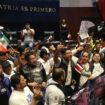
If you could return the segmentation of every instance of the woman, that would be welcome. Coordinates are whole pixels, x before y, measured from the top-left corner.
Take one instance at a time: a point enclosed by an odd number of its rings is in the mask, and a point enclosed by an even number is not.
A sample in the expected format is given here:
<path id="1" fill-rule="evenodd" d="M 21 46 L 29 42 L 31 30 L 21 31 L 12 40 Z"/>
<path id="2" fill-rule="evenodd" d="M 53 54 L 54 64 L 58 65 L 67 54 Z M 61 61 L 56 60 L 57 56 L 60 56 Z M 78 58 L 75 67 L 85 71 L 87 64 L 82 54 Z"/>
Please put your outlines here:
<path id="1" fill-rule="evenodd" d="M 88 78 L 91 80 L 97 77 L 104 72 L 104 68 L 101 62 L 101 55 L 98 53 L 94 53 L 93 55 L 92 62 L 90 64 L 90 69 L 92 73 L 92 75 Z"/>

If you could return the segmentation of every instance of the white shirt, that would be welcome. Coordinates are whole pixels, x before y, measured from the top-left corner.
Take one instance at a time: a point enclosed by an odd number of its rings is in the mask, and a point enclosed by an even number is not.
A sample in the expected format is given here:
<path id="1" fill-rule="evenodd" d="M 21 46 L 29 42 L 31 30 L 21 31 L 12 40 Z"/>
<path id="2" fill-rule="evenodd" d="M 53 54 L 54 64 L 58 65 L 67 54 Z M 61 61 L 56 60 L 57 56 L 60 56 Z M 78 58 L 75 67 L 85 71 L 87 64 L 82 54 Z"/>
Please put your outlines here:
<path id="1" fill-rule="evenodd" d="M 93 69 L 92 76 L 94 76 L 94 78 L 98 76 L 104 72 L 104 70 L 101 66 L 100 63 L 94 63 L 94 68 Z"/>
<path id="2" fill-rule="evenodd" d="M 3 72 L 4 76 L 8 78 L 10 81 L 11 77 L 16 73 L 12 70 L 10 75 L 7 74 Z"/>
<path id="3" fill-rule="evenodd" d="M 68 67 L 66 80 L 65 83 L 66 86 L 71 84 L 71 77 L 72 73 L 71 66 L 71 61 L 69 61 Z M 78 59 L 78 58 L 74 56 L 72 56 L 72 60 L 76 66 Z M 55 64 L 55 67 L 59 67 L 59 66 L 61 62 L 61 58 L 60 57 L 58 58 L 60 62 L 59 64 Z"/>
<path id="4" fill-rule="evenodd" d="M 25 86 L 24 91 L 20 91 L 14 90 L 11 95 L 9 101 L 9 105 L 31 105 L 32 99 L 33 94 L 27 86 L 26 88 Z"/>
<path id="5" fill-rule="evenodd" d="M 34 29 L 26 30 L 25 28 L 23 31 L 24 39 L 24 41 L 33 41 L 34 40 L 33 36 L 30 31 L 30 30 L 34 32 Z"/>
<path id="6" fill-rule="evenodd" d="M 71 84 L 71 76 L 72 72 L 71 67 L 71 62 L 69 61 L 68 67 L 66 80 L 65 83 L 66 86 Z"/>
<path id="7" fill-rule="evenodd" d="M 90 74 L 91 76 L 91 72 L 89 70 L 89 63 L 85 63 L 87 64 L 83 64 L 83 68 L 85 69 L 83 69 L 81 74 L 85 74 L 86 75 L 81 75 L 80 77 L 80 81 L 79 86 L 82 87 L 87 81 L 89 77 Z M 86 76 L 87 73 L 88 76 Z"/>
<path id="8" fill-rule="evenodd" d="M 37 61 L 41 62 L 45 70 L 47 75 L 49 74 L 50 66 L 51 68 L 50 63 L 48 59 L 46 62 L 41 58 Z"/>
<path id="9" fill-rule="evenodd" d="M 62 105 L 62 101 L 63 103 L 65 101 L 65 97 L 64 94 L 57 86 L 53 85 L 49 85 L 46 89 L 45 100 L 45 105 Z M 50 83 L 53 83 L 57 84 L 58 83 L 53 80 L 51 80 Z M 51 82 L 51 81 L 52 81 L 53 82 Z"/>

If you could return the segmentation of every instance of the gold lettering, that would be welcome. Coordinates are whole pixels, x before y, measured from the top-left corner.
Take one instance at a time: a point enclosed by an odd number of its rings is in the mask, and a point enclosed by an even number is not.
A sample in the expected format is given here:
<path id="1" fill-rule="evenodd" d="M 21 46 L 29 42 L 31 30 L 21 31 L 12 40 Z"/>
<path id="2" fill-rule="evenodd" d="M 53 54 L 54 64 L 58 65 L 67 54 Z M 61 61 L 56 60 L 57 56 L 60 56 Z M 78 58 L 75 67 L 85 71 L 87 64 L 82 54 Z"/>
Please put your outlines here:
<path id="1" fill-rule="evenodd" d="M 34 12 L 37 12 L 38 11 L 36 6 L 35 8 L 34 6 Z"/>
<path id="2" fill-rule="evenodd" d="M 30 7 L 30 12 L 34 11 L 33 10 L 33 7 Z"/>
<path id="3" fill-rule="evenodd" d="M 45 8 L 45 12 L 49 12 L 49 9 L 47 8 Z"/>
<path id="4" fill-rule="evenodd" d="M 44 12 L 46 10 L 44 8 L 40 8 L 40 12 Z"/>
<path id="5" fill-rule="evenodd" d="M 26 12 L 27 10 L 28 12 L 28 7 L 27 6 L 24 7 Z"/>
<path id="6" fill-rule="evenodd" d="M 8 10 L 11 10 L 11 5 L 8 5 Z"/>
<path id="7" fill-rule="evenodd" d="M 21 11 L 24 11 L 24 6 L 21 6 Z"/>
<path id="8" fill-rule="evenodd" d="M 19 9 L 16 5 L 15 10 L 15 11 L 19 11 L 17 10 Z"/>
<path id="9" fill-rule="evenodd" d="M 51 12 L 51 8 L 49 8 L 49 12 Z"/>
<path id="10" fill-rule="evenodd" d="M 52 11 L 55 12 L 56 12 L 56 8 L 53 8 Z"/>
<path id="11" fill-rule="evenodd" d="M 0 6 L 1 11 L 3 9 L 1 3 Z"/>
<path id="12" fill-rule="evenodd" d="M 3 7 L 5 11 L 7 9 L 7 5 L 4 4 Z"/>

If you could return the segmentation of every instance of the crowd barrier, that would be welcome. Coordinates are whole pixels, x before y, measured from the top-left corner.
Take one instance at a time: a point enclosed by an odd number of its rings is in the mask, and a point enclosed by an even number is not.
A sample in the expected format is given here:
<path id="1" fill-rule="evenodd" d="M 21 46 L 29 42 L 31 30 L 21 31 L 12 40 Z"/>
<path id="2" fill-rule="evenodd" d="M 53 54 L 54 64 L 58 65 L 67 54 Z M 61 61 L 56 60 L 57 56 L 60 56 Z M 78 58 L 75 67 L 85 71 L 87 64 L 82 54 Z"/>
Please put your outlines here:
<path id="1" fill-rule="evenodd" d="M 104 97 L 105 93 L 105 74 L 103 74 L 101 75 L 95 79 L 93 80 L 88 80 L 81 89 L 77 90 L 79 91 L 75 93 L 71 98 L 71 100 L 73 100 L 75 104 L 73 105 L 96 105 L 97 104 L 97 100 L 99 100 L 99 99 Z"/>

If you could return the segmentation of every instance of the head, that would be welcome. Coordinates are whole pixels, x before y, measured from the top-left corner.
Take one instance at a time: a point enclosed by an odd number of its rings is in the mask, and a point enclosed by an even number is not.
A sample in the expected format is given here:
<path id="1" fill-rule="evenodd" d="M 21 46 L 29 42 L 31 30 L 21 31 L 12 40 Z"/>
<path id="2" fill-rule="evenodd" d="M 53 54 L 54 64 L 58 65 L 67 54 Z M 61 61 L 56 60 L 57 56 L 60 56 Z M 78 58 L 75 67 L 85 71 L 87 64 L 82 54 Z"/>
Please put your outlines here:
<path id="1" fill-rule="evenodd" d="M 56 48 L 55 49 L 54 45 L 51 45 L 50 44 L 49 49 L 51 52 L 55 52 Z"/>
<path id="2" fill-rule="evenodd" d="M 54 68 L 52 76 L 53 80 L 60 83 L 61 84 L 64 82 L 65 78 L 65 72 L 63 68 Z"/>
<path id="3" fill-rule="evenodd" d="M 37 61 L 35 56 L 33 52 L 28 52 L 25 54 L 25 58 L 27 62 L 30 66 L 35 66 Z"/>
<path id="4" fill-rule="evenodd" d="M 7 74 L 8 75 L 10 75 L 12 70 L 11 65 L 9 62 L 10 61 L 7 61 L 3 62 L 2 66 L 3 64 L 3 72 Z"/>
<path id="5" fill-rule="evenodd" d="M 104 21 L 101 21 L 100 24 L 102 26 L 104 26 Z"/>
<path id="6" fill-rule="evenodd" d="M 100 42 L 96 42 L 95 47 L 96 45 L 96 50 L 99 51 L 101 47 L 101 46 Z"/>
<path id="7" fill-rule="evenodd" d="M 11 87 L 12 85 L 14 89 L 17 90 L 23 90 L 26 85 L 26 78 L 25 80 L 24 76 L 18 74 L 14 74 L 11 78 Z"/>
<path id="8" fill-rule="evenodd" d="M 92 51 L 92 47 L 90 43 L 88 43 L 87 45 L 86 43 L 84 50 L 85 48 L 85 52 L 86 50 L 90 55 Z"/>
<path id="9" fill-rule="evenodd" d="M 72 52 L 69 48 L 65 48 L 62 50 L 62 54 L 64 58 L 66 61 L 70 61 L 72 58 Z"/>
<path id="10" fill-rule="evenodd" d="M 95 52 L 93 55 L 93 60 L 95 63 L 99 63 L 101 58 L 101 55 L 100 54 Z"/>
<path id="11" fill-rule="evenodd" d="M 82 53 L 82 58 L 80 59 L 84 62 L 82 63 L 85 64 L 89 62 L 90 57 L 89 53 L 85 51 L 85 52 Z"/>
<path id="12" fill-rule="evenodd" d="M 0 52 L 0 61 L 4 62 L 5 60 L 6 62 L 7 58 L 6 52 Z"/>
<path id="13" fill-rule="evenodd" d="M 25 27 L 28 31 L 30 28 L 30 24 L 28 22 L 26 25 L 25 23 Z"/>
<path id="14" fill-rule="evenodd" d="M 40 57 L 46 61 L 49 59 L 50 54 L 49 50 L 47 50 L 44 48 L 43 48 L 40 53 Z"/>

